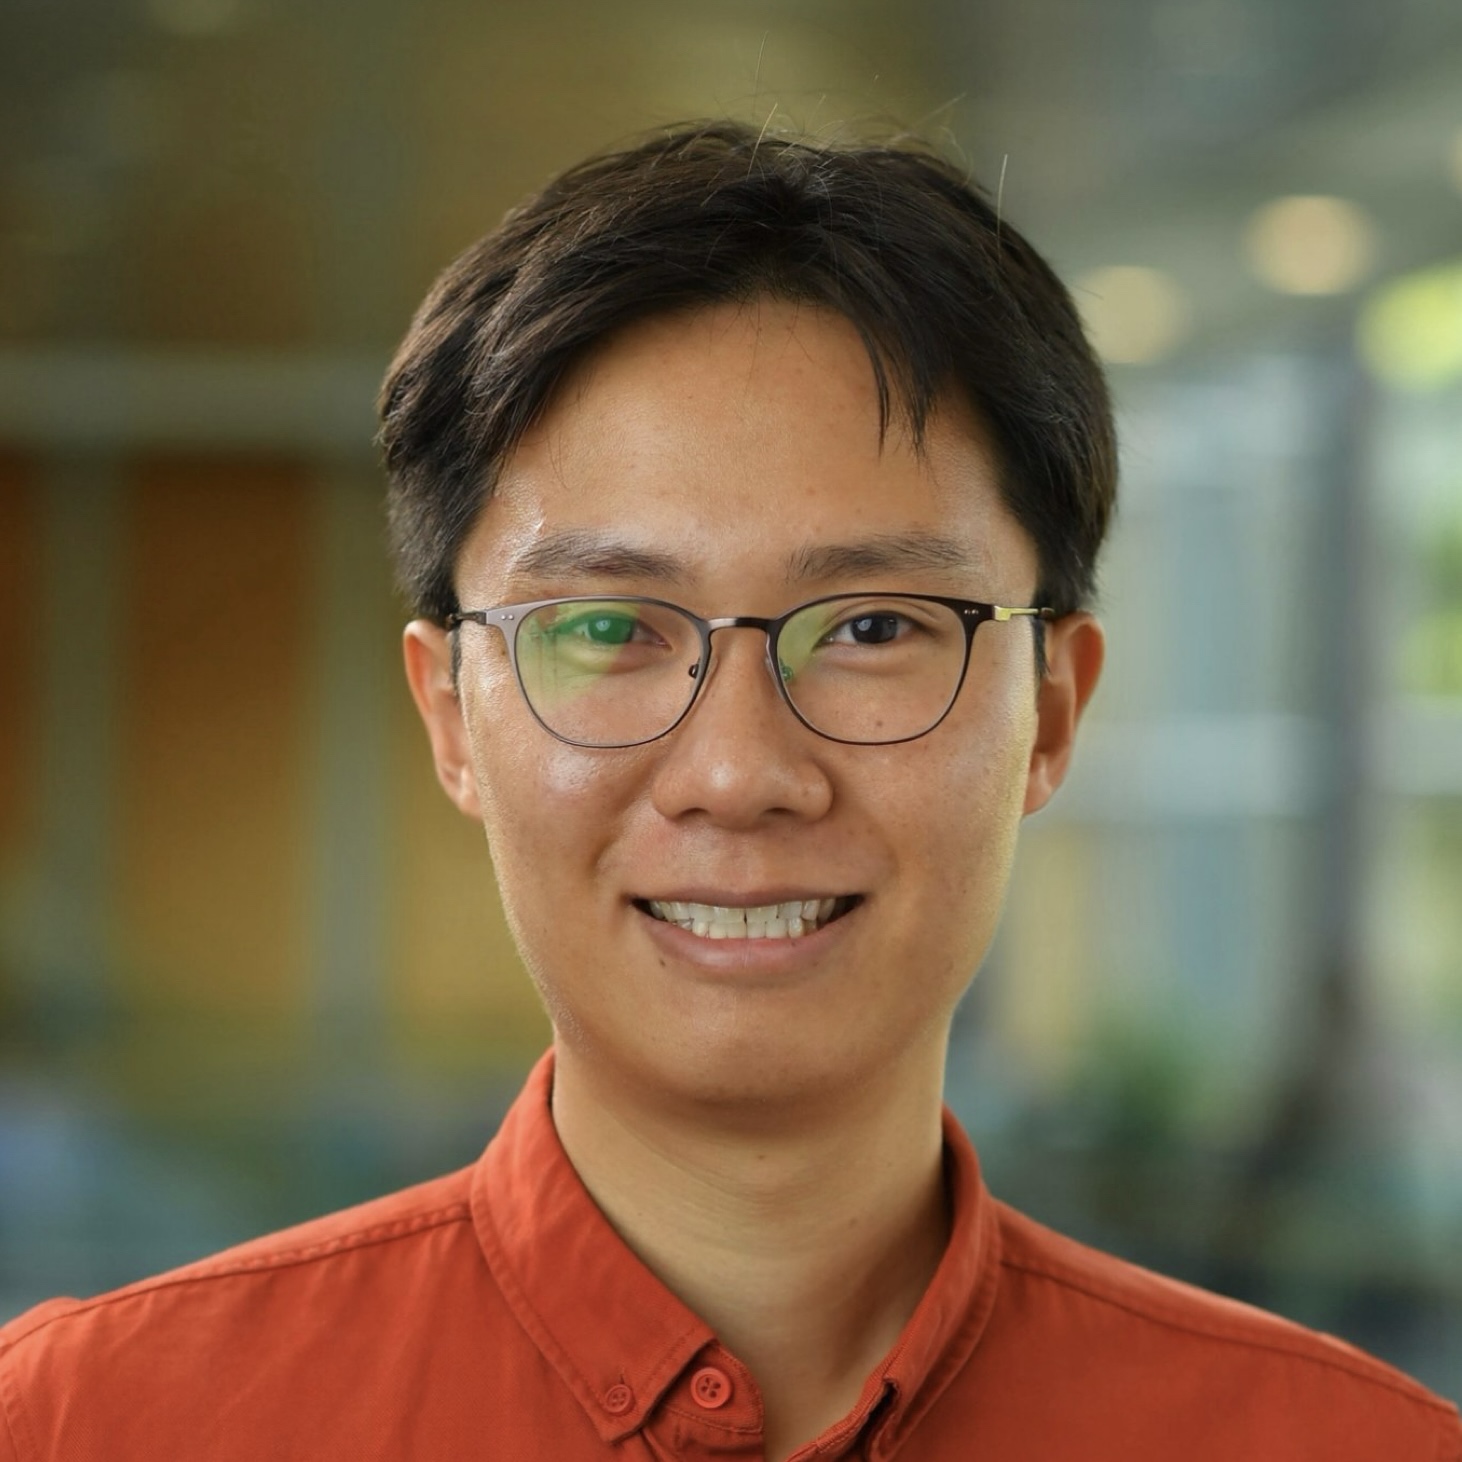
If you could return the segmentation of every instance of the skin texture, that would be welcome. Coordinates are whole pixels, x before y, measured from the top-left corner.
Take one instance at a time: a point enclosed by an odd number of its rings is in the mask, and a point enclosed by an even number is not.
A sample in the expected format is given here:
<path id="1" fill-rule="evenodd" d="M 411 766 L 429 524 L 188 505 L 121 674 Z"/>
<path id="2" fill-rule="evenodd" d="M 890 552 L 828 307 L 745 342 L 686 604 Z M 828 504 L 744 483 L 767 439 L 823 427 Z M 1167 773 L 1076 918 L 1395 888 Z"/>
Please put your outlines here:
<path id="1" fill-rule="evenodd" d="M 535 723 L 517 691 L 498 631 L 464 626 L 456 687 L 447 635 L 424 621 L 407 627 L 406 668 L 448 796 L 485 827 L 508 918 L 556 1028 L 555 1123 L 593 1196 L 647 1263 L 711 1323 L 762 1382 L 770 1456 L 782 1456 L 843 1413 L 923 1292 L 945 1242 L 938 1123 L 949 1019 L 993 935 L 1022 816 L 1043 806 L 1065 775 L 1077 722 L 1101 668 L 1102 634 L 1089 615 L 1071 615 L 1048 630 L 1049 673 L 1037 684 L 1030 622 L 984 625 L 975 638 L 967 683 L 945 722 L 921 740 L 883 747 L 837 745 L 800 726 L 778 697 L 757 630 L 718 633 L 708 681 L 689 717 L 665 739 L 635 749 L 587 750 L 558 743 Z M 458 597 L 470 609 L 569 593 L 640 593 L 673 600 L 703 615 L 775 615 L 812 597 L 862 588 L 943 594 L 1030 605 L 1038 572 L 1034 546 L 999 500 L 995 467 L 976 418 L 952 402 L 934 416 L 920 453 L 895 423 L 881 444 L 872 368 L 850 323 L 820 310 L 771 301 L 650 319 L 611 339 L 573 373 L 506 467 L 458 560 Z M 857 908 L 807 941 L 704 941 L 650 920 L 633 902 L 649 896 L 734 904 L 856 894 Z M 955 549 L 939 562 L 829 563 L 821 548 L 937 538 Z M 615 547 L 541 559 L 568 531 Z"/>

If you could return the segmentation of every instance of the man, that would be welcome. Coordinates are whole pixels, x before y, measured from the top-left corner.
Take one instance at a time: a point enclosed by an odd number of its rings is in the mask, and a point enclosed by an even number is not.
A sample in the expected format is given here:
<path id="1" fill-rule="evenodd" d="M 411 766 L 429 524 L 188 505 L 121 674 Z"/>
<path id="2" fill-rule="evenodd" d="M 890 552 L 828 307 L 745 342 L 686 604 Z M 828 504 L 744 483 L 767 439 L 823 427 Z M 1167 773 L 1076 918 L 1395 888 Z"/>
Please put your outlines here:
<path id="1" fill-rule="evenodd" d="M 607 1458 L 1358 1459 L 1462 1458 L 1456 1411 L 1350 1347 L 1093 1253 L 1002 1207 L 984 1191 L 969 1143 L 940 1101 L 951 1013 L 992 936 L 1021 821 L 1059 787 L 1102 662 L 1102 631 L 1084 607 L 1113 499 L 1115 458 L 1106 393 L 1065 291 L 1025 241 L 947 167 L 918 151 L 767 141 L 730 125 L 678 132 L 562 176 L 444 274 L 412 326 L 382 392 L 383 436 L 401 578 L 417 615 L 405 633 L 406 669 L 445 791 L 485 828 L 511 927 L 553 1020 L 554 1046 L 474 1168 L 91 1302 L 57 1301 L 8 1327 L 0 1360 L 0 1459 Z"/>

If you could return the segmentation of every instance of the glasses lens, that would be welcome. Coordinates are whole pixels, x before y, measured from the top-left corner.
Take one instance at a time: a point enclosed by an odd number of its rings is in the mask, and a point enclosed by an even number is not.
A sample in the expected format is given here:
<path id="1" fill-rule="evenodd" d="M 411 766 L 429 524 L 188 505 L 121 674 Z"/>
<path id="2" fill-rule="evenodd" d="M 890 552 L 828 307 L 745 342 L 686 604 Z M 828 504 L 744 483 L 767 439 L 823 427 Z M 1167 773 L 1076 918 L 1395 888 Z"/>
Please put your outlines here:
<path id="1" fill-rule="evenodd" d="M 777 665 L 789 699 L 806 722 L 823 734 L 843 741 L 871 743 L 892 742 L 921 735 L 943 718 L 959 688 L 965 665 L 967 638 L 958 611 L 941 604 L 889 596 L 860 596 L 821 601 L 804 607 L 784 625 L 776 646 Z"/>
<path id="2" fill-rule="evenodd" d="M 536 609 L 520 622 L 516 643 L 517 670 L 525 696 L 536 715 L 551 732 L 577 744 L 604 747 L 631 745 L 661 735 L 683 714 L 695 690 L 694 670 L 701 657 L 701 642 L 693 621 L 673 608 L 637 599 L 568 600 Z"/>

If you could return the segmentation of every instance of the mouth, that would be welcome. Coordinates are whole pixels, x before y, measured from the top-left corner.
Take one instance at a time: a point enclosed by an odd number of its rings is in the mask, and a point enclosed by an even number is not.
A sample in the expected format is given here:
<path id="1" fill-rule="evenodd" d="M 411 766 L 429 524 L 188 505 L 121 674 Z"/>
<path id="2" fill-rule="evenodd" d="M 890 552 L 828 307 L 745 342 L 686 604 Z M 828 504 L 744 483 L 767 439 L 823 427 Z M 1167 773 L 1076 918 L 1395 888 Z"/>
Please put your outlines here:
<path id="1" fill-rule="evenodd" d="M 844 916 L 862 900 L 859 895 L 811 898 L 752 906 L 717 905 L 677 900 L 636 899 L 635 906 L 654 919 L 673 924 L 699 937 L 714 939 L 795 939 L 805 937 Z"/>

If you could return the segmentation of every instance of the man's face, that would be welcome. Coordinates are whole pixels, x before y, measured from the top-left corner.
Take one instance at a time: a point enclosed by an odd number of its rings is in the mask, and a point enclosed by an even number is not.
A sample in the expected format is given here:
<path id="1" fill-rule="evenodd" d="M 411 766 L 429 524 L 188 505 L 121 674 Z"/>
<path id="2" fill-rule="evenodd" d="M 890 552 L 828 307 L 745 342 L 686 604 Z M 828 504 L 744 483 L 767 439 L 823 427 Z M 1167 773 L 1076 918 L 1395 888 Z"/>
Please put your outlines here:
<path id="1" fill-rule="evenodd" d="M 461 628 L 458 695 L 452 696 L 446 635 L 420 622 L 407 631 L 408 674 L 432 735 L 440 777 L 460 808 L 483 819 L 509 921 L 567 1055 L 636 1090 L 713 1103 L 832 1095 L 857 1083 L 938 1079 L 951 1012 L 992 938 L 1022 813 L 1042 804 L 1063 774 L 1072 728 L 1100 664 L 1100 632 L 1080 615 L 1051 631 L 1052 673 L 1038 695 L 1031 622 L 985 624 L 975 639 L 965 686 L 945 721 L 922 739 L 888 746 L 839 745 L 800 725 L 778 695 L 758 629 L 718 631 L 706 683 L 688 717 L 664 738 L 635 748 L 595 751 L 558 742 L 536 723 L 514 684 L 502 635 L 472 623 Z M 575 372 L 513 456 L 459 556 L 456 587 L 465 609 L 564 595 L 637 594 L 671 600 L 703 616 L 775 615 L 817 596 L 865 590 L 939 594 L 1030 605 L 1038 577 L 1034 547 L 1000 502 L 992 458 L 970 413 L 952 408 L 936 413 L 920 455 L 896 426 L 880 444 L 875 383 L 864 347 L 846 319 L 812 308 L 765 301 L 649 320 L 618 335 Z M 713 940 L 653 916 L 666 900 L 735 908 L 835 898 L 841 916 L 802 936 Z"/>

